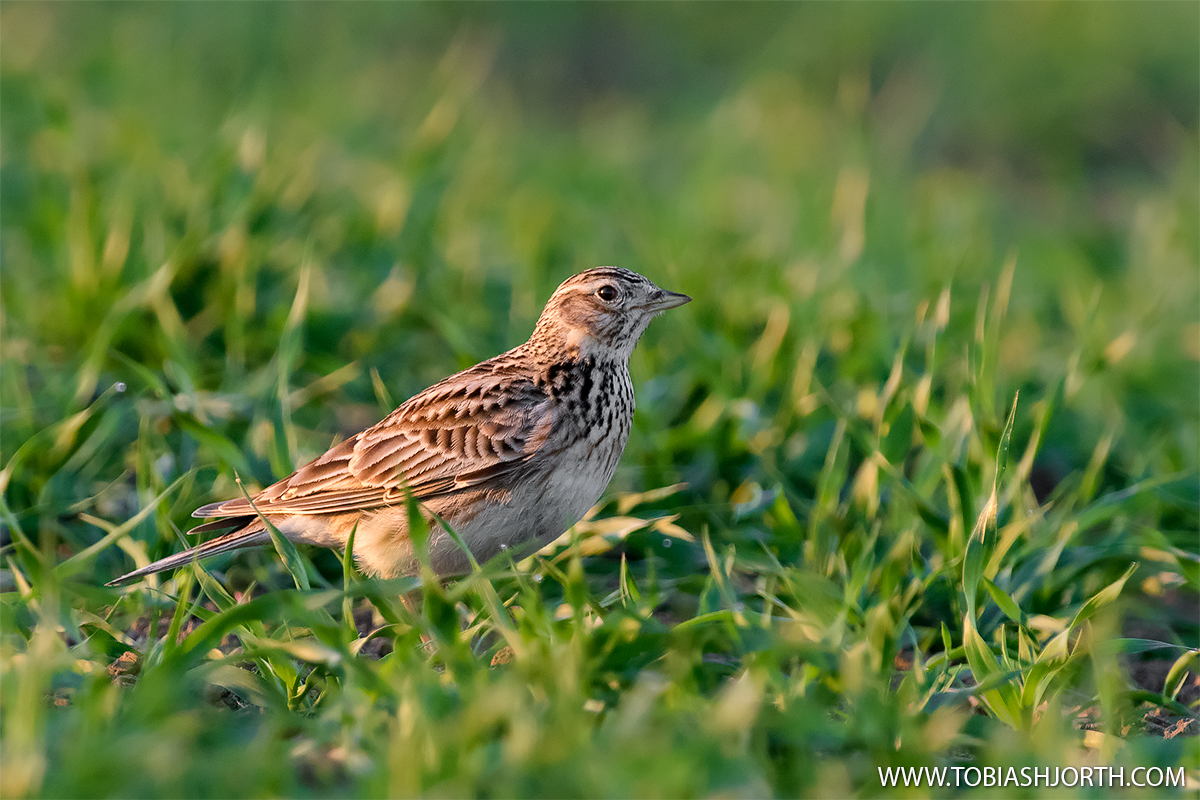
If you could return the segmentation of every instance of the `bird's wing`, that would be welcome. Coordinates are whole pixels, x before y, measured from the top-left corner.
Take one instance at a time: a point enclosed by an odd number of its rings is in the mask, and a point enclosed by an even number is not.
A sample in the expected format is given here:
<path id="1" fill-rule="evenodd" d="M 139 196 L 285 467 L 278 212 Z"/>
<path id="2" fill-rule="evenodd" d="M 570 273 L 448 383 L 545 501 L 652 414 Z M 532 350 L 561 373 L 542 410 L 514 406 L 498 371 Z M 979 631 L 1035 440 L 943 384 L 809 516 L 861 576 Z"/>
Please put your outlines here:
<path id="1" fill-rule="evenodd" d="M 381 422 L 330 449 L 327 453 L 255 496 L 252 506 L 244 497 L 199 508 L 193 516 L 216 517 L 265 513 L 325 514 L 354 511 L 402 502 L 407 490 L 421 500 L 503 480 L 511 472 L 538 457 L 546 445 L 554 421 L 549 396 L 530 379 L 515 379 L 510 375 L 499 375 L 476 368 L 439 383 L 407 401 Z"/>

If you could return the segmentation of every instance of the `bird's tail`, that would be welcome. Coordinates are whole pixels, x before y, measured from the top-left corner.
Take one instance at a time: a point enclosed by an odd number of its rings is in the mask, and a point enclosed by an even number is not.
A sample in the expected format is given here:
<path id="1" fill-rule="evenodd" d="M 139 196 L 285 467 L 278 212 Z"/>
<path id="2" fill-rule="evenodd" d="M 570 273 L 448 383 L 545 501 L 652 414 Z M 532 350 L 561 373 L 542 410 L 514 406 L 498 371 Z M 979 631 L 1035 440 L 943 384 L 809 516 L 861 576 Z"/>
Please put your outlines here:
<path id="1" fill-rule="evenodd" d="M 191 532 L 238 525 L 236 529 L 174 555 L 161 559 L 109 582 L 106 586 L 117 586 L 134 581 L 147 575 L 181 567 L 202 558 L 243 548 L 264 544 L 270 541 L 269 534 L 262 525 L 260 520 L 254 517 L 221 520 L 216 522 L 199 526 Z"/>

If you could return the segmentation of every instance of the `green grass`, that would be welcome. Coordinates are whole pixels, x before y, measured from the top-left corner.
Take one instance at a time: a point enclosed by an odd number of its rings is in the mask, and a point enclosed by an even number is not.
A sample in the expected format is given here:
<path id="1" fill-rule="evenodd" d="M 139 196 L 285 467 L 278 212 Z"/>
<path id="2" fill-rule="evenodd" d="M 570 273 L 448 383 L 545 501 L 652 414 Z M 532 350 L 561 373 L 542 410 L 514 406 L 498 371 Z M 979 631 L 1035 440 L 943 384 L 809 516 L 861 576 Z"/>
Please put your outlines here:
<path id="1" fill-rule="evenodd" d="M 0 792 L 4 797 L 473 796 L 987 796 L 985 789 L 883 789 L 881 766 L 1183 766 L 1193 792 L 1199 780 L 1200 240 L 1197 7 L 1193 4 L 283 5 L 6 3 L 0 11 L 1 421 Z M 521 565 L 494 563 L 445 588 L 426 582 L 416 615 L 398 602 L 414 582 L 376 583 L 346 571 L 340 553 L 304 549 L 287 567 L 272 547 L 229 556 L 117 590 L 102 587 L 113 576 L 184 547 L 192 508 L 272 482 L 439 378 L 523 341 L 553 286 L 574 271 L 612 262 L 696 299 L 653 323 L 631 363 L 639 404 L 630 443 L 605 501 L 556 548 Z M 1127 796 L 1185 796 L 1162 788 L 1126 790 Z M 1006 787 L 1002 796 L 1042 796 L 1043 790 Z"/>

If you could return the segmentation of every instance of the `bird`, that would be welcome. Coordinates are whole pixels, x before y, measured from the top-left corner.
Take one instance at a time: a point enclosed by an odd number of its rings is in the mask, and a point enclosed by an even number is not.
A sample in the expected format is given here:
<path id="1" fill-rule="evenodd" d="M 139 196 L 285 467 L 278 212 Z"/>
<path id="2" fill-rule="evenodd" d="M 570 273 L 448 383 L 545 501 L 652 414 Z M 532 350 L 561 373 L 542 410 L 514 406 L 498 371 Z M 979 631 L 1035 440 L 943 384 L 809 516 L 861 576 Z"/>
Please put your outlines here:
<path id="1" fill-rule="evenodd" d="M 408 498 L 414 499 L 427 524 L 427 562 L 438 579 L 457 576 L 507 550 L 515 557 L 535 551 L 575 524 L 599 499 L 612 478 L 630 433 L 636 399 L 627 363 L 653 317 L 692 300 L 686 295 L 665 290 L 633 270 L 609 266 L 585 270 L 565 280 L 550 297 L 527 342 L 444 379 L 409 399 L 375 425 L 347 439 L 258 494 L 203 505 L 192 516 L 211 520 L 191 529 L 192 534 L 225 531 L 210 540 L 126 574 L 107 585 L 118 586 L 210 556 L 271 542 L 268 522 L 291 541 L 344 550 L 353 532 L 353 555 L 359 569 L 368 576 L 385 579 L 421 574 L 421 561 L 409 533 Z"/>

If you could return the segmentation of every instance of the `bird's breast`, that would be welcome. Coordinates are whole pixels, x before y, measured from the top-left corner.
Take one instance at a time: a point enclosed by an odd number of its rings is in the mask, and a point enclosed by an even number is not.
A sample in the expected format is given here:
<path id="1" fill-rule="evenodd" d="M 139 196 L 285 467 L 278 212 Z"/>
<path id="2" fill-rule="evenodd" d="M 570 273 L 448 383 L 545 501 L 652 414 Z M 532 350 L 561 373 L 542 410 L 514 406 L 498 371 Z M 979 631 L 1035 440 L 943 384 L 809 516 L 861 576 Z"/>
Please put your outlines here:
<path id="1" fill-rule="evenodd" d="M 585 439 L 598 446 L 607 441 L 619 442 L 618 449 L 622 449 L 628 436 L 635 404 L 632 384 L 626 364 L 620 360 L 585 357 L 564 360 L 553 364 L 546 370 L 541 385 L 550 397 L 554 407 L 556 436 L 563 442 Z"/>
<path id="2" fill-rule="evenodd" d="M 455 528 L 481 563 L 506 548 L 520 548 L 523 552 L 548 543 L 576 523 L 597 502 L 609 484 L 627 442 L 633 411 L 633 393 L 627 370 L 608 369 L 595 364 L 588 371 L 576 372 L 573 391 L 561 393 L 555 402 L 555 424 L 543 457 L 536 460 L 525 473 L 514 479 L 506 497 L 478 504 L 472 517 L 463 520 Z"/>

